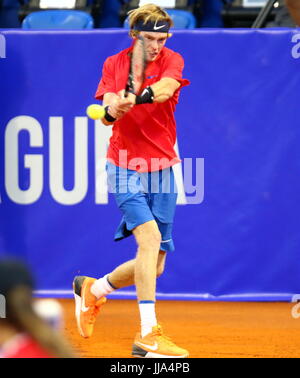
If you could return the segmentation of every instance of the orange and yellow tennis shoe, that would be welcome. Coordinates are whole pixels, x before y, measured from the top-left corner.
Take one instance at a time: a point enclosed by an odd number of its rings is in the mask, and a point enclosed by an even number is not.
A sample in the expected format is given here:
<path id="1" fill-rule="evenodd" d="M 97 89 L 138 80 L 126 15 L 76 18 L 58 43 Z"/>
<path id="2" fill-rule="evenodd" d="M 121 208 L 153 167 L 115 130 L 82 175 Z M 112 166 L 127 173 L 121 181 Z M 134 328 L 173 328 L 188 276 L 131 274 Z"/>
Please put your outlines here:
<path id="1" fill-rule="evenodd" d="M 170 338 L 164 335 L 161 326 L 158 325 L 152 328 L 152 332 L 142 338 L 140 333 L 137 334 L 135 339 L 132 350 L 132 356 L 140 358 L 185 358 L 189 356 L 188 351 L 177 346 L 170 340 Z"/>
<path id="2" fill-rule="evenodd" d="M 91 293 L 91 287 L 96 280 L 96 279 L 84 276 L 75 276 L 73 283 L 73 289 L 75 300 L 75 314 L 78 328 L 79 332 L 84 338 L 88 338 L 92 336 L 95 322 L 101 306 L 106 302 L 106 297 L 102 297 L 99 299 Z"/>

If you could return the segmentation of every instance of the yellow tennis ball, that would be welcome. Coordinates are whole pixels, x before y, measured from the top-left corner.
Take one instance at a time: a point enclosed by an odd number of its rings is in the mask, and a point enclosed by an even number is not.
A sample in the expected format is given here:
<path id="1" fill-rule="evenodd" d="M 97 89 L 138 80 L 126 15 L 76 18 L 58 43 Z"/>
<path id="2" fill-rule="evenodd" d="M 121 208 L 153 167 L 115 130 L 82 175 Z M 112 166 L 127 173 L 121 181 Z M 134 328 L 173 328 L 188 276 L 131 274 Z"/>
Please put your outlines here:
<path id="1" fill-rule="evenodd" d="M 105 110 L 103 106 L 97 104 L 93 104 L 89 106 L 88 107 L 86 111 L 86 112 L 89 118 L 93 119 L 94 120 L 102 119 L 103 118 L 105 114 Z"/>

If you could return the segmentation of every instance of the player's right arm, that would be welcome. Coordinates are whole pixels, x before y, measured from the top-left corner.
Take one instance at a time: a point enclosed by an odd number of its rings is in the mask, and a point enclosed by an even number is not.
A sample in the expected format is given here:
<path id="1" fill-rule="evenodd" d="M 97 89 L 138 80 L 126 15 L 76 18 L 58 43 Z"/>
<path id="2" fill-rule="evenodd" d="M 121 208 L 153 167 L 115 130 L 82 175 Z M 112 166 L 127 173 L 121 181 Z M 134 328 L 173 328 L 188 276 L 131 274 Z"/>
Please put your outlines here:
<path id="1" fill-rule="evenodd" d="M 116 119 L 117 119 L 116 114 L 116 113 L 112 111 L 111 106 L 111 105 L 117 96 L 115 93 L 106 93 L 103 98 L 103 106 L 106 107 L 108 106 L 107 111 L 108 114 L 112 117 Z M 102 121 L 103 124 L 108 126 L 113 124 L 114 122 L 115 121 L 109 122 L 107 119 L 103 118 Z"/>
<path id="2" fill-rule="evenodd" d="M 133 106 L 133 102 L 129 99 L 127 99 L 120 95 L 120 93 L 118 94 L 110 92 L 111 93 L 108 93 L 104 94 L 103 101 L 103 106 L 108 109 L 107 110 L 108 115 L 112 117 L 116 120 L 117 120 L 123 117 L 125 113 L 129 111 Z M 111 125 L 116 121 L 109 121 L 105 118 L 101 121 L 106 125 Z"/>

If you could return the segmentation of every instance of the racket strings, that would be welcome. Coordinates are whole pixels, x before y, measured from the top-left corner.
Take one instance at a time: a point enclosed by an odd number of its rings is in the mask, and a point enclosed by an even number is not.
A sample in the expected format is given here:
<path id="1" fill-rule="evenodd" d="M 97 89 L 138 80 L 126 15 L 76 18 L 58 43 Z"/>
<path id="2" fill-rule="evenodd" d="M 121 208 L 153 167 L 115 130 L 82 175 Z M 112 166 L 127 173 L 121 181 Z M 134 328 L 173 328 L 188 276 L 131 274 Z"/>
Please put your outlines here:
<path id="1" fill-rule="evenodd" d="M 144 43 L 142 39 L 137 39 L 134 45 L 131 58 L 131 66 L 128 86 L 130 90 L 137 94 L 139 93 L 142 87 L 143 83 L 145 79 L 146 61 L 146 53 Z"/>

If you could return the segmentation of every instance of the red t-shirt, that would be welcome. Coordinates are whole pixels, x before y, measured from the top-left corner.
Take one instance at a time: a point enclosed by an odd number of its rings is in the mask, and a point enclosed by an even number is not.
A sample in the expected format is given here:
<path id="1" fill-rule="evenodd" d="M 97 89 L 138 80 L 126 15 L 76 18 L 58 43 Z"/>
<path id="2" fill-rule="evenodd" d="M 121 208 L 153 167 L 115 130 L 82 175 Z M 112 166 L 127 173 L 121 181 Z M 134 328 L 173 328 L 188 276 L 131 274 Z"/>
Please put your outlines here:
<path id="1" fill-rule="evenodd" d="M 125 168 L 136 170 L 140 172 L 154 171 L 172 166 L 180 161 L 176 154 L 174 147 L 176 140 L 176 125 L 174 113 L 179 96 L 180 89 L 184 86 L 189 85 L 189 81 L 182 78 L 182 73 L 184 66 L 184 61 L 181 55 L 165 47 L 164 47 L 155 61 L 148 64 L 145 75 L 146 79 L 144 83 L 143 88 L 153 84 L 161 79 L 165 77 L 176 79 L 180 84 L 179 89 L 174 93 L 173 97 L 163 103 L 159 103 L 136 105 L 119 120 L 114 123 L 113 128 L 113 134 L 111 138 L 107 156 L 115 165 Z M 121 90 L 125 89 L 128 77 L 130 62 L 129 54 L 132 50 L 132 46 L 109 58 L 104 62 L 102 77 L 96 93 L 95 98 L 102 100 L 105 93 L 117 93 Z"/>
<path id="2" fill-rule="evenodd" d="M 5 344 L 2 350 L 0 348 L 0 358 L 53 358 L 44 349 L 37 344 L 38 343 L 29 337 L 29 336 L 21 334 L 16 336 L 11 340 Z"/>

